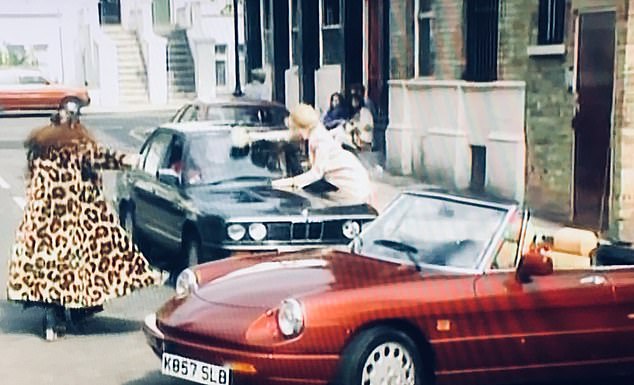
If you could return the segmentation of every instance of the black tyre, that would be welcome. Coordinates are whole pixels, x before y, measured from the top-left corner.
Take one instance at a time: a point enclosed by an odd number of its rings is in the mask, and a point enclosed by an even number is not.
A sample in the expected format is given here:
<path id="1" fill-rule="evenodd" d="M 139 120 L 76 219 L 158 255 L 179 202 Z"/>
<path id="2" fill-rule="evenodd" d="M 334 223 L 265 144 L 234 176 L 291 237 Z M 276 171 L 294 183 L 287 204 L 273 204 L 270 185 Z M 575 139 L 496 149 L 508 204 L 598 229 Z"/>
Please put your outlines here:
<path id="1" fill-rule="evenodd" d="M 423 366 L 421 356 L 415 344 L 408 335 L 399 330 L 383 326 L 379 326 L 365 331 L 356 336 L 343 352 L 338 373 L 335 383 L 339 385 L 373 385 L 388 384 L 411 385 L 428 385 L 425 380 L 425 370 Z"/>
<path id="2" fill-rule="evenodd" d="M 185 238 L 183 242 L 182 257 L 182 266 L 181 270 L 199 264 L 201 260 L 201 243 L 198 237 L 194 235 L 192 235 Z"/>

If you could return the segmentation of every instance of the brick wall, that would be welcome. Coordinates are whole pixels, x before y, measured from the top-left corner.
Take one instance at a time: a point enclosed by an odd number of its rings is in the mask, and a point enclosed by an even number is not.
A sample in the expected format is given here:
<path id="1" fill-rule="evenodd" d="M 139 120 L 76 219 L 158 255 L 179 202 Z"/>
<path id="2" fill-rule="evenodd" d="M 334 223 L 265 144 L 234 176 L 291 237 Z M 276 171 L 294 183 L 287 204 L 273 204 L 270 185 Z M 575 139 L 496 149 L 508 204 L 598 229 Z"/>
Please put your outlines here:
<path id="1" fill-rule="evenodd" d="M 634 6 L 629 6 L 630 0 L 567 0 L 567 22 L 565 36 L 566 54 L 547 56 L 529 56 L 526 49 L 537 42 L 539 1 L 535 0 L 501 0 L 499 33 L 498 76 L 499 80 L 522 80 L 526 82 L 526 124 L 527 146 L 526 179 L 527 186 L 526 197 L 527 203 L 540 214 L 557 220 L 570 220 L 572 215 L 574 133 L 571 126 L 575 99 L 565 83 L 566 70 L 575 64 L 575 23 L 578 12 L 608 7 L 617 10 L 617 36 L 614 108 L 612 184 L 610 211 L 610 234 L 634 241 L 634 151 Z M 433 4 L 435 15 L 434 35 L 436 43 L 435 79 L 461 79 L 464 66 L 464 33 L 463 0 L 436 0 Z M 390 20 L 390 73 L 392 79 L 409 79 L 414 74 L 414 0 L 392 0 Z"/>
<path id="2" fill-rule="evenodd" d="M 390 29 L 390 48 L 389 52 L 390 58 L 389 66 L 390 70 L 390 79 L 408 79 L 414 77 L 414 4 L 414 0 L 391 0 L 390 5 L 390 15 L 389 19 Z"/>
<path id="3" fill-rule="evenodd" d="M 568 12 L 566 38 L 567 54 L 550 56 L 529 56 L 527 52 L 528 47 L 536 44 L 538 29 L 538 1 L 530 0 L 517 0 L 510 2 L 502 2 L 500 18 L 499 77 L 504 80 L 524 80 L 526 84 L 526 134 L 527 138 L 526 201 L 539 214 L 564 221 L 571 217 L 571 189 L 573 178 L 573 132 L 571 126 L 574 100 L 565 83 L 566 69 L 572 65 L 574 42 L 572 31 L 573 19 Z"/>
<path id="4" fill-rule="evenodd" d="M 434 78 L 439 79 L 461 79 L 463 69 L 465 64 L 464 55 L 463 0 L 439 0 L 433 3 L 433 10 L 436 16 L 433 34 L 434 32 L 436 54 L 434 66 Z"/>

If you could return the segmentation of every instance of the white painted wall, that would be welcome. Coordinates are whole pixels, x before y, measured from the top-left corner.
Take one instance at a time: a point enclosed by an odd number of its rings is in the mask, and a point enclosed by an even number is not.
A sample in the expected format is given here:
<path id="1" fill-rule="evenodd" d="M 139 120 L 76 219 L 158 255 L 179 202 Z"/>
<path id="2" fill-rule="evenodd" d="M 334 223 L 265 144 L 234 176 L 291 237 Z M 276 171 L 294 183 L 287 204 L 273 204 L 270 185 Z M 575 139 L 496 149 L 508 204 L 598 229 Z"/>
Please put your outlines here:
<path id="1" fill-rule="evenodd" d="M 228 3 L 232 4 L 232 0 L 217 0 L 213 1 L 193 0 L 174 0 L 173 17 L 179 26 L 189 29 L 187 33 L 195 64 L 197 91 L 199 97 L 206 98 L 233 93 L 235 86 L 234 18 L 232 12 L 226 13 Z M 214 45 L 226 45 L 227 49 L 226 54 L 226 85 L 217 87 L 215 83 L 215 50 Z M 239 35 L 238 40 L 239 44 L 244 44 L 244 28 L 242 8 L 240 6 L 238 25 Z M 243 55 L 240 56 L 240 76 L 241 86 L 244 87 L 246 82 L 245 63 Z"/>
<path id="2" fill-rule="evenodd" d="M 482 145 L 487 148 L 485 190 L 500 196 L 523 201 L 525 181 L 525 82 L 511 82 L 473 83 L 461 81 L 415 80 L 395 80 L 389 82 L 390 94 L 390 123 L 386 132 L 386 156 L 388 169 L 401 174 L 418 176 L 426 181 L 457 189 L 467 189 L 470 183 L 471 167 L 471 145 Z"/>
<path id="3" fill-rule="evenodd" d="M 299 81 L 298 66 L 290 66 L 292 67 L 285 71 L 285 100 L 286 106 L 290 111 L 300 103 L 299 86 Z"/>
<path id="4" fill-rule="evenodd" d="M 39 0 L 24 0 L 22 1 L 0 1 L 0 46 L 23 46 L 28 50 L 37 50 L 38 64 L 42 71 L 53 80 L 72 85 L 82 85 L 85 79 L 84 70 L 82 64 L 82 51 L 87 48 L 80 43 L 81 15 L 83 10 L 94 5 L 96 13 L 97 0 L 69 0 L 61 1 Z"/>
<path id="5" fill-rule="evenodd" d="M 315 101 L 316 106 L 320 111 L 321 113 L 326 112 L 329 106 L 330 96 L 335 92 L 340 92 L 342 88 L 341 75 L 341 65 L 322 65 L 315 73 L 316 100 Z"/>

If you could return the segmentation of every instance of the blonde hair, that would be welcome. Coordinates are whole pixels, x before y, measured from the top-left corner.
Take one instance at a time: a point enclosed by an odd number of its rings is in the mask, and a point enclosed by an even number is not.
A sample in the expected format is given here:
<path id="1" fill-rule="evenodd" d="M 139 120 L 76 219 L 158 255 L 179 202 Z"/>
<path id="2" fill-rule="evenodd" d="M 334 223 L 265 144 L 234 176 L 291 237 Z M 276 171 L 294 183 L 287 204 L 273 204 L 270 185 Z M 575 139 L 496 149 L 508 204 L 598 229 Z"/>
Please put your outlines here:
<path id="1" fill-rule="evenodd" d="M 311 131 L 319 124 L 320 120 L 319 115 L 315 109 L 311 106 L 307 104 L 301 103 L 292 110 L 288 118 L 287 123 L 288 127 L 293 131 L 302 130 L 306 130 Z"/>

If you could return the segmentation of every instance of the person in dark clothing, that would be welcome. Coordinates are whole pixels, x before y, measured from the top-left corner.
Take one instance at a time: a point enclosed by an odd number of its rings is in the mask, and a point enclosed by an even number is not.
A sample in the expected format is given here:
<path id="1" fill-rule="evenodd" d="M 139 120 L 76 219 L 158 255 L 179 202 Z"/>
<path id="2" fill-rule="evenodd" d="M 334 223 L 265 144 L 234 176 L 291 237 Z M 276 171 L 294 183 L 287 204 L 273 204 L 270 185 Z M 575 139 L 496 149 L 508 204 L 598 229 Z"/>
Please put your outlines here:
<path id="1" fill-rule="evenodd" d="M 331 130 L 344 123 L 350 118 L 349 114 L 349 110 L 346 105 L 345 100 L 342 94 L 338 92 L 331 94 L 329 108 L 322 118 L 322 122 L 327 130 Z"/>

